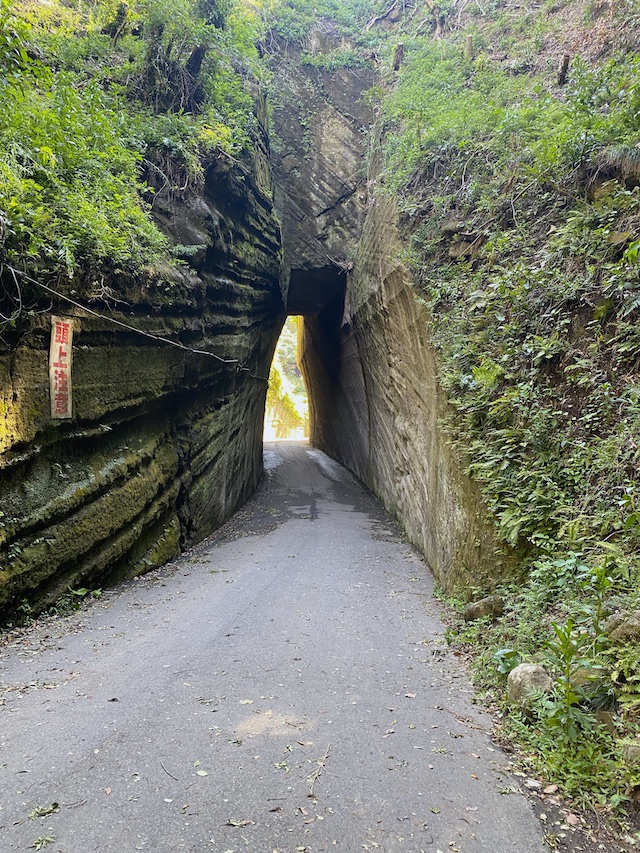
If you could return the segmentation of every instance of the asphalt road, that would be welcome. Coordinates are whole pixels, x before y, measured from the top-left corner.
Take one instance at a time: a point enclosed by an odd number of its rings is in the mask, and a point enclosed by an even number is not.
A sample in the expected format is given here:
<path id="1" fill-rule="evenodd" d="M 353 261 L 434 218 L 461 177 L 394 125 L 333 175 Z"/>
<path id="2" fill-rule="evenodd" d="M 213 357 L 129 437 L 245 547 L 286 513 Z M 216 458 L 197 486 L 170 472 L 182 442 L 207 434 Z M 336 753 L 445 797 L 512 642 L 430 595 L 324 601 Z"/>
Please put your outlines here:
<path id="1" fill-rule="evenodd" d="M 543 853 L 542 826 L 505 768 L 508 760 L 490 740 L 491 719 L 475 705 L 467 677 L 446 644 L 428 570 L 375 500 L 342 468 L 302 443 L 273 443 L 265 449 L 267 476 L 257 495 L 214 539 L 170 566 L 108 592 L 68 619 L 43 619 L 23 634 L 5 636 L 0 654 L 0 852 L 45 849 L 50 853 L 213 851 L 219 853 L 306 853 L 372 850 L 409 853 Z"/>

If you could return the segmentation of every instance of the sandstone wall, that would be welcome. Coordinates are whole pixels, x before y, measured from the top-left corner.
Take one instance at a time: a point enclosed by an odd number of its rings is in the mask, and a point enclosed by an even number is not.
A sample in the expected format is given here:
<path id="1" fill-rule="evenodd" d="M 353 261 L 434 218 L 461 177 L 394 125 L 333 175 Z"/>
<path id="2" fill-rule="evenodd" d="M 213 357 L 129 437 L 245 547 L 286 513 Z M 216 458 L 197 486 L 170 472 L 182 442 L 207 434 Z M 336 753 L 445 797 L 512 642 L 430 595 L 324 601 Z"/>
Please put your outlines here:
<path id="1" fill-rule="evenodd" d="M 285 269 L 306 271 L 348 265 L 362 226 L 366 196 L 366 175 L 365 156 L 372 111 L 361 96 L 373 83 L 373 69 L 366 67 L 340 67 L 332 70 L 302 62 L 299 49 L 286 44 L 277 44 L 271 62 L 274 77 L 272 103 L 272 163 L 275 186 L 275 203 L 283 226 Z M 325 22 L 311 33 L 307 47 L 309 53 L 318 57 L 340 46 L 341 40 L 336 28 Z"/>
<path id="2" fill-rule="evenodd" d="M 273 159 L 276 186 L 275 201 L 282 223 L 286 272 L 289 277 L 288 310 L 305 315 L 299 354 L 310 397 L 311 442 L 347 466 L 382 500 L 426 558 L 443 587 L 486 585 L 508 571 L 511 556 L 501 551 L 475 485 L 463 473 L 466 461 L 455 456 L 439 424 L 447 408 L 438 386 L 436 361 L 429 340 L 429 319 L 413 291 L 409 276 L 399 262 L 401 243 L 393 201 L 376 190 L 381 169 L 372 114 L 365 94 L 375 81 L 373 71 L 364 67 L 328 69 L 302 64 L 299 54 L 282 46 L 273 58 L 277 93 L 273 123 L 277 138 Z M 334 29 L 327 23 L 312 32 L 306 49 L 318 58 L 341 45 Z"/>
<path id="3" fill-rule="evenodd" d="M 437 368 L 429 337 L 429 320 L 398 257 L 401 246 L 396 228 L 396 212 L 392 199 L 378 197 L 370 208 L 361 238 L 354 272 L 349 276 L 344 313 L 340 318 L 307 318 L 302 345 L 302 363 L 315 401 L 311 441 L 350 468 L 383 502 L 387 509 L 401 522 L 410 540 L 420 549 L 443 588 L 486 586 L 509 570 L 510 556 L 498 544 L 476 486 L 463 472 L 465 461 L 454 454 L 440 425 L 447 405 L 438 387 Z M 322 354 L 329 340 L 333 340 L 333 367 L 327 371 Z M 325 325 L 321 336 L 318 324 Z"/>
<path id="4" fill-rule="evenodd" d="M 49 313 L 37 315 L 16 346 L 0 355 L 0 610 L 12 609 L 24 597 L 39 605 L 52 601 L 69 587 L 93 587 L 158 566 L 220 525 L 254 489 L 262 469 L 262 427 L 266 381 L 272 356 L 284 317 L 281 289 L 280 235 L 268 193 L 251 175 L 218 162 L 210 166 L 203 191 L 183 198 L 158 198 L 155 213 L 174 243 L 185 245 L 190 267 L 155 272 L 144 282 L 107 281 L 124 303 L 92 302 L 93 308 L 141 329 L 248 364 L 254 376 L 205 356 L 177 349 L 86 315 L 62 302 L 53 306 L 55 312 L 76 317 L 73 359 L 74 419 L 52 422 L 49 415 L 48 367 Z"/>

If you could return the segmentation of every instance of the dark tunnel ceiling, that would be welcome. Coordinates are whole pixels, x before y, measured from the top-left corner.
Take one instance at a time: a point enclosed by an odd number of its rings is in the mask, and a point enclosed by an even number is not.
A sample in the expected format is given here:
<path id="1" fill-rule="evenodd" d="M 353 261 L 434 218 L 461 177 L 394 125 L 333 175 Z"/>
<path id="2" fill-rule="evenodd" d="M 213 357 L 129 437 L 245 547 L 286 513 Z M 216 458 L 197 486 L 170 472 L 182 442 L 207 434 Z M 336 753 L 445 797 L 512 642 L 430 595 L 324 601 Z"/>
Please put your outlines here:
<path id="1" fill-rule="evenodd" d="M 286 308 L 288 315 L 316 315 L 334 303 L 343 303 L 346 285 L 346 273 L 340 268 L 334 265 L 311 269 L 292 269 L 290 277 Z"/>

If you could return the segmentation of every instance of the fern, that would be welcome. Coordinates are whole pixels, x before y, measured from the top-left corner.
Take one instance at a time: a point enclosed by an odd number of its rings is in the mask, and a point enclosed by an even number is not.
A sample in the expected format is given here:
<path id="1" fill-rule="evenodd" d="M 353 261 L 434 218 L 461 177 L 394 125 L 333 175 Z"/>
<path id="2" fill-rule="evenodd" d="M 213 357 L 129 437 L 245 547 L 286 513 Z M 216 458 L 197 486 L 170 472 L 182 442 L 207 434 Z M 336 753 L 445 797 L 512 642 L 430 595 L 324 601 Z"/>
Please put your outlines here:
<path id="1" fill-rule="evenodd" d="M 640 292 L 626 299 L 623 303 L 618 313 L 621 319 L 625 319 L 635 311 L 640 310 Z"/>

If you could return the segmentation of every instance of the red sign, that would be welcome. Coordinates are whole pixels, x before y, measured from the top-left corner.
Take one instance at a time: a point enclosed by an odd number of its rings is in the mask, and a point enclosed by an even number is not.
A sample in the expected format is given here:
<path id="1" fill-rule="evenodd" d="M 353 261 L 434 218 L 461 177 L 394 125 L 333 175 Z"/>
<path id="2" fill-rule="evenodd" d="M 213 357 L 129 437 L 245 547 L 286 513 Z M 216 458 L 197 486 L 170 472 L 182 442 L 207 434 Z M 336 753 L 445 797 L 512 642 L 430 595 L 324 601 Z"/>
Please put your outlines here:
<path id="1" fill-rule="evenodd" d="M 72 418 L 71 368 L 72 354 L 73 320 L 69 318 L 62 318 L 53 316 L 52 321 L 49 364 L 51 410 L 51 417 L 55 419 Z"/>

